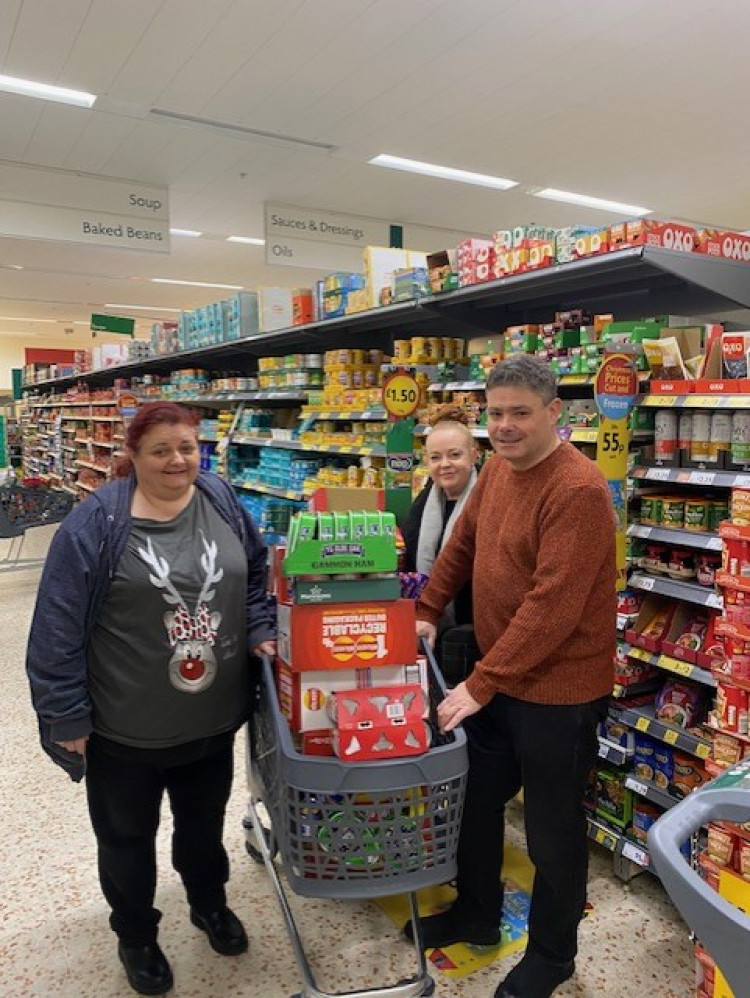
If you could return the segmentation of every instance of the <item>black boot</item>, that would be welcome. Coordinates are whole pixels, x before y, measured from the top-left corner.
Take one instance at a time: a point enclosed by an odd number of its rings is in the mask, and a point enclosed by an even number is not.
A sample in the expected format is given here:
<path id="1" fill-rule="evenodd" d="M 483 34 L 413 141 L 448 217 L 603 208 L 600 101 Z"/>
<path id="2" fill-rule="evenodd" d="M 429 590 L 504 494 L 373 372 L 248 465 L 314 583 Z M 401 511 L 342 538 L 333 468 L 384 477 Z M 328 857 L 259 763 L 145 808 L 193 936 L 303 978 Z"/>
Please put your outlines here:
<path id="1" fill-rule="evenodd" d="M 164 994 L 172 989 L 174 981 L 170 966 L 158 943 L 154 942 L 140 945 L 128 945 L 122 942 L 118 942 L 118 955 L 124 967 L 130 986 L 139 994 L 155 996 Z"/>
<path id="2" fill-rule="evenodd" d="M 557 987 L 573 975 L 575 968 L 574 961 L 558 962 L 549 961 L 537 953 L 527 951 L 524 956 L 497 988 L 494 998 L 551 998 Z"/>
<path id="3" fill-rule="evenodd" d="M 223 955 L 237 955 L 244 952 L 248 949 L 248 938 L 240 920 L 227 906 L 209 913 L 201 913 L 191 908 L 191 922 L 207 934 L 211 948 Z"/>

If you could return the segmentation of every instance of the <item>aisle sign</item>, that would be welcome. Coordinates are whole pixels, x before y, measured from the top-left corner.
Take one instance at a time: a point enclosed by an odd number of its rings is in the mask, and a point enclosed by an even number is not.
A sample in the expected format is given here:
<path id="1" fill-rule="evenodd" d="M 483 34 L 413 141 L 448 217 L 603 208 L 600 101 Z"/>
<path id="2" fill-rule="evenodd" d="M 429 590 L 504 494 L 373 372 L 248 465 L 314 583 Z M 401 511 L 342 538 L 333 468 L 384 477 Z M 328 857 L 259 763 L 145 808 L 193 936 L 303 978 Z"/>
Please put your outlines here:
<path id="1" fill-rule="evenodd" d="M 388 376 L 383 386 L 383 404 L 390 417 L 397 419 L 407 418 L 416 412 L 420 404 L 420 388 L 412 373 L 400 367 Z"/>
<path id="2" fill-rule="evenodd" d="M 624 354 L 606 355 L 595 378 L 595 400 L 599 414 L 599 426 L 597 438 L 597 464 L 607 481 L 616 517 L 616 562 L 617 574 L 616 587 L 619 591 L 625 588 L 627 575 L 627 481 L 629 438 L 628 418 L 635 404 L 639 390 L 637 374 L 631 358 Z"/>

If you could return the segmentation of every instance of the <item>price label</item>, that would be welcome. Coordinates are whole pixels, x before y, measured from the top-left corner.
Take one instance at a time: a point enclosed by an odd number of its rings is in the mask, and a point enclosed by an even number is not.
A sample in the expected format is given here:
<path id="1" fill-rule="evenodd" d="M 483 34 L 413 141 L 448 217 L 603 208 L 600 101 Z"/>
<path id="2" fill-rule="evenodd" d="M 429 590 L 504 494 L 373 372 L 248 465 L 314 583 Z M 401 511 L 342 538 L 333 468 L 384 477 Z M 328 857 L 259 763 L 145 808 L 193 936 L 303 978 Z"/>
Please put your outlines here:
<path id="1" fill-rule="evenodd" d="M 722 397 L 717 395 L 710 395 L 706 396 L 701 396 L 698 403 L 701 408 L 713 408 L 723 404 Z"/>
<path id="2" fill-rule="evenodd" d="M 667 656 L 661 656 L 656 664 L 660 667 L 687 678 L 693 674 L 694 667 L 689 663 L 677 660 Z"/>
<path id="3" fill-rule="evenodd" d="M 723 600 L 721 596 L 715 593 L 712 593 L 707 596 L 706 601 L 706 605 L 714 609 L 723 610 Z"/>
<path id="4" fill-rule="evenodd" d="M 652 527 L 640 526 L 639 524 L 633 532 L 633 536 L 636 536 L 640 538 L 647 539 L 651 537 L 653 533 L 654 528 Z"/>
<path id="5" fill-rule="evenodd" d="M 689 479 L 690 484 L 703 485 L 709 486 L 713 484 L 716 477 L 715 473 L 709 472 L 700 472 L 691 472 Z"/>
<path id="6" fill-rule="evenodd" d="M 630 789 L 635 793 L 641 796 L 648 796 L 648 787 L 644 784 L 630 777 L 626 779 L 626 787 Z"/>
<path id="7" fill-rule="evenodd" d="M 648 732 L 650 725 L 650 720 L 645 717 L 639 717 L 637 720 L 635 725 L 636 729 L 642 732 Z"/>
<path id="8" fill-rule="evenodd" d="M 420 391 L 419 386 L 413 375 L 402 369 L 398 370 L 388 377 L 383 386 L 383 403 L 389 415 L 395 418 L 406 418 L 412 415 L 420 406 Z"/>
<path id="9" fill-rule="evenodd" d="M 740 474 L 735 476 L 734 485 L 737 487 L 750 487 L 750 475 L 744 474 Z"/>
<path id="10" fill-rule="evenodd" d="M 668 727 L 665 732 L 663 736 L 663 741 L 670 745 L 676 744 L 679 736 L 677 731 Z"/>
<path id="11" fill-rule="evenodd" d="M 640 866 L 648 866 L 649 862 L 648 854 L 641 848 L 630 842 L 625 842 L 622 849 L 622 856 Z"/>
<path id="12" fill-rule="evenodd" d="M 643 649 L 633 647 L 627 654 L 628 657 L 640 660 L 649 663 L 651 659 L 650 653 L 649 653 Z"/>
<path id="13" fill-rule="evenodd" d="M 670 468 L 652 468 L 649 469 L 646 477 L 650 480 L 659 481 L 668 481 L 670 476 Z"/>
<path id="14" fill-rule="evenodd" d="M 594 839 L 598 844 L 604 844 L 608 836 L 606 832 L 602 829 L 597 829 L 595 834 Z"/>
<path id="15" fill-rule="evenodd" d="M 652 577 L 639 575 L 633 577 L 633 583 L 636 587 L 646 591 L 652 591 L 654 588 L 655 581 Z"/>
<path id="16" fill-rule="evenodd" d="M 707 744 L 701 743 L 695 748 L 695 753 L 698 757 L 702 759 L 706 759 L 710 756 L 711 752 L 711 747 Z"/>
<path id="17" fill-rule="evenodd" d="M 598 756 L 603 759 L 607 759 L 609 754 L 609 749 L 607 745 L 599 741 Z"/>

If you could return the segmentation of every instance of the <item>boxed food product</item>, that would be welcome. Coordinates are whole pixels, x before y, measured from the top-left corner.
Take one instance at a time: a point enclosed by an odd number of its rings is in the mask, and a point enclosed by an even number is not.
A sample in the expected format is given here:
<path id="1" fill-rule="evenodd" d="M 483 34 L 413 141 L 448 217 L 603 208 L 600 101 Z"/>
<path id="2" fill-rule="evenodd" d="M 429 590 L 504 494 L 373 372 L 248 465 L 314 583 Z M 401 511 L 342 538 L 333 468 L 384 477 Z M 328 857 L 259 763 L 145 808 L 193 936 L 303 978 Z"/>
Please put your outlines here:
<path id="1" fill-rule="evenodd" d="M 621 747 L 627 752 L 634 752 L 635 742 L 635 733 L 632 728 L 621 721 L 619 708 L 610 706 L 607 717 L 601 722 L 598 728 L 598 737 Z"/>
<path id="2" fill-rule="evenodd" d="M 492 240 L 474 238 L 465 240 L 458 245 L 457 250 L 458 276 L 461 287 L 467 286 L 493 279 L 493 271 L 495 250 Z"/>
<path id="3" fill-rule="evenodd" d="M 655 805 L 649 802 L 636 797 L 633 806 L 631 833 L 636 840 L 646 846 L 648 833 L 651 827 L 661 816 L 663 811 Z"/>
<path id="4" fill-rule="evenodd" d="M 639 781 L 655 782 L 656 766 L 655 756 L 658 745 L 656 741 L 648 736 L 636 731 L 635 736 L 634 763 L 634 774 Z"/>
<path id="5" fill-rule="evenodd" d="M 278 607 L 278 655 L 295 671 L 334 669 L 346 669 L 369 666 L 400 665 L 414 661 L 416 656 L 415 613 L 413 601 L 401 599 L 393 602 L 362 604 L 349 604 L 344 607 L 284 605 Z"/>
<path id="6" fill-rule="evenodd" d="M 694 227 L 667 221 L 662 221 L 655 219 L 638 219 L 626 222 L 624 234 L 621 225 L 611 226 L 612 249 L 643 245 L 690 252 L 694 251 L 697 233 Z"/>
<path id="7" fill-rule="evenodd" d="M 740 331 L 741 332 L 721 333 L 721 340 L 722 376 L 731 379 L 743 379 L 748 377 L 748 355 L 750 351 L 750 332 Z"/>
<path id="8" fill-rule="evenodd" d="M 292 289 L 279 287 L 261 287 L 259 291 L 259 322 L 261 331 L 269 331 L 291 327 L 294 322 L 294 314 L 293 293 Z"/>
<path id="9" fill-rule="evenodd" d="M 668 681 L 659 692 L 656 699 L 656 715 L 658 719 L 685 729 L 691 728 L 705 718 L 705 693 L 696 686 L 681 682 Z"/>
<path id="10" fill-rule="evenodd" d="M 674 773 L 670 790 L 675 796 L 682 797 L 686 796 L 694 790 L 703 785 L 709 778 L 704 765 L 698 758 L 675 749 L 673 755 Z"/>
<path id="11" fill-rule="evenodd" d="M 624 829 L 630 822 L 632 817 L 633 801 L 633 792 L 625 786 L 625 774 L 602 769 L 597 772 L 596 781 L 596 814 L 611 823 Z"/>
<path id="12" fill-rule="evenodd" d="M 394 758 L 423 754 L 428 750 L 432 735 L 427 721 L 428 701 L 419 685 L 404 685 L 396 687 L 377 687 L 335 693 L 327 705 L 333 728 L 333 746 L 335 754 L 341 759 L 355 761 Z"/>
<path id="13" fill-rule="evenodd" d="M 697 233 L 695 251 L 714 257 L 745 262 L 750 262 L 750 236 L 744 233 L 706 229 L 699 229 Z"/>
<path id="14" fill-rule="evenodd" d="M 297 672 L 281 660 L 276 661 L 276 675 L 280 706 L 293 731 L 307 731 L 324 730 L 331 727 L 331 720 L 327 710 L 329 702 L 336 692 L 383 687 L 417 684 L 428 693 L 427 662 L 421 658 L 416 663 L 407 665 Z"/>
<path id="15" fill-rule="evenodd" d="M 657 652 L 661 651 L 663 641 L 668 633 L 672 618 L 676 608 L 674 602 L 662 597 L 655 596 L 648 594 L 644 600 L 633 627 L 626 630 L 625 637 L 628 642 L 651 652 Z"/>

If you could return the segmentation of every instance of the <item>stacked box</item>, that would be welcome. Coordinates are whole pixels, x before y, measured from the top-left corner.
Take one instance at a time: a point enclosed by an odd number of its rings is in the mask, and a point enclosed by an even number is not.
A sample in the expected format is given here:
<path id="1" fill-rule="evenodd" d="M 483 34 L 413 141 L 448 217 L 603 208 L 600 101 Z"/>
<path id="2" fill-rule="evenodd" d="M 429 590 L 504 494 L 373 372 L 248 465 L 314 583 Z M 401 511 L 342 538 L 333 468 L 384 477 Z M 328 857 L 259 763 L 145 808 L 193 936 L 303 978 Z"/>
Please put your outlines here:
<path id="1" fill-rule="evenodd" d="M 461 287 L 472 285 L 490 280 L 494 275 L 494 244 L 492 240 L 474 238 L 465 240 L 458 245 L 457 250 L 458 280 Z"/>
<path id="2" fill-rule="evenodd" d="M 255 335 L 259 332 L 259 309 L 258 294 L 254 292 L 241 292 L 231 298 L 222 302 L 224 336 L 226 340 L 234 340 Z"/>

